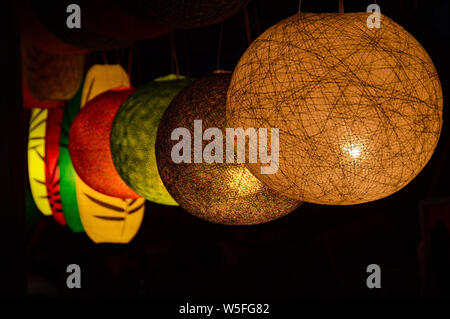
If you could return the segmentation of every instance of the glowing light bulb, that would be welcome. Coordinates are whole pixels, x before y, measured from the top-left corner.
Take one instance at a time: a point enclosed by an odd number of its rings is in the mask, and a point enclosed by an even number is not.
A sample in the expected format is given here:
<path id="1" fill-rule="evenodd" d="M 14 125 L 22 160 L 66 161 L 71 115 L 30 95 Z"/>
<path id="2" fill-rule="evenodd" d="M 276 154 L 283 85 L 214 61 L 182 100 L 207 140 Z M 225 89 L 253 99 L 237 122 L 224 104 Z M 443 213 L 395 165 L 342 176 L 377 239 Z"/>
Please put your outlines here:
<path id="1" fill-rule="evenodd" d="M 229 187 L 233 189 L 240 195 L 245 196 L 253 194 L 257 192 L 261 189 L 262 185 L 260 181 L 247 169 L 243 166 L 238 166 L 234 167 L 230 167 L 227 171 L 228 179 L 228 183 Z"/>
<path id="2" fill-rule="evenodd" d="M 342 148 L 344 152 L 348 152 L 348 153 L 353 159 L 357 159 L 360 156 L 361 152 L 361 147 L 352 143 L 342 146 L 344 147 Z"/>

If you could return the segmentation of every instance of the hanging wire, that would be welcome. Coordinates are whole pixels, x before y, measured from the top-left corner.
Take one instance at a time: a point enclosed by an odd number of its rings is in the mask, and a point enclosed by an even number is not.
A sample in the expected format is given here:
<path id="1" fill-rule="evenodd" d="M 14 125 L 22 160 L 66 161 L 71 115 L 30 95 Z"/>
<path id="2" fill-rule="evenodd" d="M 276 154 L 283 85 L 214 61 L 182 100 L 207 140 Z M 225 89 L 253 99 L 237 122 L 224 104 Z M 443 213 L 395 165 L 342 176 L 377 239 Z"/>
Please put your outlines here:
<path id="1" fill-rule="evenodd" d="M 187 41 L 188 36 L 188 32 L 187 29 L 184 33 L 183 41 L 184 53 L 186 68 L 186 76 L 189 77 L 190 77 L 190 63 L 188 45 L 188 39 Z"/>
<path id="2" fill-rule="evenodd" d="M 171 32 L 170 37 L 172 53 L 172 73 L 174 73 L 174 64 L 175 66 L 175 70 L 177 77 L 180 75 L 179 68 L 178 59 L 176 53 L 175 42 L 175 38 L 174 33 L 176 32 Z"/>
<path id="3" fill-rule="evenodd" d="M 249 46 L 252 42 L 252 38 L 251 29 L 250 21 L 247 9 L 247 7 L 244 7 L 244 14 L 246 30 L 248 44 Z"/>
<path id="4" fill-rule="evenodd" d="M 344 5 L 343 0 L 339 0 L 339 13 L 344 13 Z"/>
<path id="5" fill-rule="evenodd" d="M 298 13 L 302 12 L 301 11 L 301 0 L 299 0 Z"/>
<path id="6" fill-rule="evenodd" d="M 220 26 L 219 37 L 218 46 L 217 61 L 216 70 L 220 70 L 221 52 L 222 48 L 223 34 L 223 23 L 221 23 Z"/>
<path id="7" fill-rule="evenodd" d="M 133 55 L 133 44 L 131 44 L 129 48 L 128 57 L 128 61 L 127 70 L 128 76 L 131 82 L 132 63 Z"/>

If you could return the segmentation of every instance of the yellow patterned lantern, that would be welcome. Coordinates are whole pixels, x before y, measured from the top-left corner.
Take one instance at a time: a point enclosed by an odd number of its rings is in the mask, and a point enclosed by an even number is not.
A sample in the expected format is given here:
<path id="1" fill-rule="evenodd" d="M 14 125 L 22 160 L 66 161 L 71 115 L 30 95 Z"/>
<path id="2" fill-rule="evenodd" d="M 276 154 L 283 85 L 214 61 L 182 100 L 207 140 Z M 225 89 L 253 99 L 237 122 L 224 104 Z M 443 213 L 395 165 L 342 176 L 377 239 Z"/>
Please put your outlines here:
<path id="1" fill-rule="evenodd" d="M 302 13 L 283 20 L 266 31 L 254 41 L 240 59 L 233 74 L 227 98 L 227 120 L 230 127 L 279 128 L 279 170 L 273 174 L 262 174 L 260 162 L 247 165 L 251 172 L 272 189 L 289 197 L 320 204 L 349 205 L 373 201 L 394 193 L 409 183 L 424 167 L 434 152 L 441 132 L 443 99 L 440 81 L 432 61 L 424 49 L 412 35 L 388 17 L 381 15 L 381 28 L 369 28 L 366 21 L 371 13 Z"/>
<path id="2" fill-rule="evenodd" d="M 36 108 L 32 109 L 29 128 L 28 149 L 28 170 L 30 187 L 34 201 L 41 212 L 45 215 L 51 215 L 52 211 L 49 203 L 46 182 L 45 161 L 44 163 L 45 153 L 45 145 L 46 123 L 48 113 L 48 109 L 40 109 Z"/>
<path id="3" fill-rule="evenodd" d="M 85 183 L 76 175 L 76 190 L 79 213 L 86 233 L 94 242 L 127 243 L 133 238 L 139 229 L 143 216 L 145 208 L 143 198 L 133 199 L 125 199 L 108 196 L 100 193 L 90 187 Z M 96 96 L 104 92 L 117 87 L 130 86 L 130 82 L 126 73 L 120 65 L 94 65 L 88 72 L 85 79 L 82 96 L 82 107 L 90 100 Z"/>

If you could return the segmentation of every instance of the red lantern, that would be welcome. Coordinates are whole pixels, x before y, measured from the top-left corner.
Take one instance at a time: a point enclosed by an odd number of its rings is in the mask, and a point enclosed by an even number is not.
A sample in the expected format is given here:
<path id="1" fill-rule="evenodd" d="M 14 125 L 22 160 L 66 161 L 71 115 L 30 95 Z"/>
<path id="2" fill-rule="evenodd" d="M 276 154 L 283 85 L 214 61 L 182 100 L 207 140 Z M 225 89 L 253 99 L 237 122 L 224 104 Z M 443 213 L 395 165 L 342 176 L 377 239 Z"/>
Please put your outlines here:
<path id="1" fill-rule="evenodd" d="M 86 104 L 77 115 L 74 120 L 70 129 L 69 138 L 69 150 L 71 159 L 74 167 L 79 177 L 89 186 L 95 190 L 106 195 L 122 198 L 140 198 L 140 196 L 127 186 L 125 182 L 121 179 L 114 166 L 112 159 L 110 147 L 110 136 L 113 120 L 118 110 L 122 104 L 134 90 L 133 88 L 122 87 L 110 90 L 97 96 L 88 102 Z"/>
<path id="2" fill-rule="evenodd" d="M 44 160 L 45 164 L 45 169 L 47 193 L 53 217 L 54 217 L 56 221 L 62 225 L 66 225 L 67 223 L 63 214 L 59 186 L 59 167 L 58 163 L 59 159 L 60 142 L 60 138 L 64 108 L 62 107 L 59 107 L 48 110 L 46 130 L 45 151 L 45 156 Z"/>

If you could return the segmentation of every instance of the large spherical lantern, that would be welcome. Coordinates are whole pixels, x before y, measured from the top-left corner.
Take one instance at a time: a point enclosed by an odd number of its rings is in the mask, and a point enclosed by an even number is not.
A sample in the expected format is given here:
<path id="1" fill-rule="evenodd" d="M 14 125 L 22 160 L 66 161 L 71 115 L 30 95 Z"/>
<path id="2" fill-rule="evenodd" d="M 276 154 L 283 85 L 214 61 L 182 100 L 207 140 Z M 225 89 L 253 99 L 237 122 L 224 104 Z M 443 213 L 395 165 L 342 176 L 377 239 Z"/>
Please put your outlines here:
<path id="1" fill-rule="evenodd" d="M 45 164 L 44 160 L 45 156 L 45 145 L 46 121 L 48 113 L 48 109 L 32 109 L 29 127 L 28 148 L 28 171 L 30 187 L 34 201 L 41 212 L 45 215 L 52 215 L 52 210 L 48 199 L 48 195 L 46 185 Z"/>
<path id="2" fill-rule="evenodd" d="M 84 74 L 84 66 L 85 54 L 56 54 L 47 52 L 25 42 L 22 42 L 22 69 L 23 79 L 32 96 L 39 100 L 67 100 L 74 96 L 80 85 Z"/>
<path id="3" fill-rule="evenodd" d="M 116 39 L 96 32 L 90 29 L 86 22 L 86 17 L 95 15 L 100 8 L 100 14 L 107 14 L 109 7 L 99 7 L 100 4 L 95 1 L 79 0 L 75 3 L 80 7 L 80 27 L 69 28 L 66 21 L 75 21 L 69 17 L 76 12 L 72 10 L 67 14 L 67 9 L 70 4 L 75 4 L 70 0 L 48 0 L 44 6 L 41 1 L 34 0 L 30 0 L 32 9 L 34 10 L 41 23 L 49 30 L 61 41 L 69 45 L 85 49 L 94 50 L 110 50 L 125 47 L 131 44 L 133 40 L 123 39 Z"/>
<path id="4" fill-rule="evenodd" d="M 161 204 L 170 205 L 177 205 L 166 189 L 160 178 L 157 167 L 155 155 L 155 145 L 157 129 L 162 116 L 169 104 L 179 91 L 189 83 L 190 79 L 173 75 L 168 76 L 157 79 L 137 89 L 122 105 L 115 116 L 111 133 L 111 151 L 114 164 L 119 174 L 131 189 L 148 200 Z"/>
<path id="5" fill-rule="evenodd" d="M 381 15 L 381 28 L 369 28 L 366 23 L 370 13 L 320 14 L 306 13 L 293 16 L 274 25 L 254 41 L 241 58 L 233 74 L 227 99 L 227 120 L 230 127 L 279 128 L 279 168 L 274 174 L 261 174 L 262 163 L 248 164 L 250 171 L 272 189 L 290 197 L 321 204 L 347 205 L 368 202 L 388 196 L 405 186 L 421 171 L 432 155 L 438 141 L 442 124 L 442 111 L 443 103 L 441 85 L 433 63 L 423 47 L 404 29 L 386 16 Z"/>
<path id="6" fill-rule="evenodd" d="M 267 222 L 288 214 L 300 205 L 300 201 L 280 196 L 262 183 L 242 164 L 225 162 L 225 139 L 220 140 L 218 145 L 222 148 L 223 154 L 220 158 L 221 162 L 208 163 L 204 161 L 200 163 L 175 163 L 172 157 L 172 148 L 180 141 L 172 140 L 173 132 L 178 128 L 185 128 L 189 130 L 192 139 L 195 135 L 194 128 L 194 120 L 202 120 L 202 129 L 217 128 L 225 135 L 226 96 L 232 73 L 213 74 L 194 81 L 177 95 L 167 109 L 159 125 L 156 146 L 156 156 L 160 175 L 169 192 L 180 206 L 192 214 L 208 221 L 224 224 L 241 225 L 255 224 Z M 213 141 L 206 139 L 200 144 L 204 150 Z M 194 147 L 191 147 L 190 156 L 194 159 Z M 220 152 L 216 147 L 213 152 Z M 192 140 L 189 144 L 197 143 Z M 214 136 L 214 143 L 218 137 Z"/>
<path id="7" fill-rule="evenodd" d="M 166 0 L 141 0 L 135 1 L 117 0 L 125 10 L 127 10 L 144 19 L 149 20 L 158 25 L 178 29 L 200 28 L 224 21 L 240 11 L 246 6 L 249 0 L 198 0 L 194 1 L 178 0 L 164 1 Z"/>
<path id="8" fill-rule="evenodd" d="M 145 209 L 144 202 L 146 201 L 141 197 L 137 198 L 115 197 L 103 194 L 88 186 L 75 172 L 76 196 L 78 208 L 82 223 L 87 235 L 96 243 L 104 242 L 115 243 L 127 243 L 134 237 L 138 230 L 142 221 Z M 124 86 L 129 87 L 130 83 L 128 77 L 123 69 L 118 65 L 106 65 L 102 66 L 93 66 L 87 73 L 83 87 L 81 107 L 82 109 L 94 98 L 111 89 Z M 95 165 L 93 169 L 102 169 L 102 163 L 93 161 L 89 163 Z M 79 141 L 69 138 L 69 149 L 76 149 L 77 147 L 70 144 Z M 108 138 L 104 142 L 108 143 Z"/>
<path id="9" fill-rule="evenodd" d="M 74 232 L 83 232 L 84 230 L 81 220 L 78 205 L 76 189 L 76 173 L 73 166 L 68 148 L 70 127 L 77 113 L 79 112 L 81 104 L 82 88 L 83 84 L 72 99 L 68 101 L 64 110 L 63 118 L 61 127 L 59 160 L 60 180 L 59 184 L 62 208 L 68 227 Z"/>
<path id="10" fill-rule="evenodd" d="M 113 164 L 110 147 L 110 135 L 113 120 L 120 106 L 134 90 L 133 88 L 124 87 L 107 91 L 97 96 L 88 102 L 86 104 L 75 118 L 70 130 L 69 141 L 69 149 L 71 158 L 75 169 L 79 177 L 90 187 L 99 192 L 110 196 L 122 198 L 137 198 L 141 197 L 128 187 L 118 174 Z"/>
<path id="11" fill-rule="evenodd" d="M 47 189 L 48 198 L 53 216 L 58 223 L 65 226 L 67 223 L 63 214 L 61 200 L 59 183 L 60 177 L 60 172 L 58 162 L 59 161 L 60 145 L 61 128 L 64 112 L 64 107 L 59 107 L 57 108 L 48 109 L 48 114 L 46 122 L 45 153 L 44 161 L 45 163 L 45 175 L 46 177 L 45 182 Z"/>

